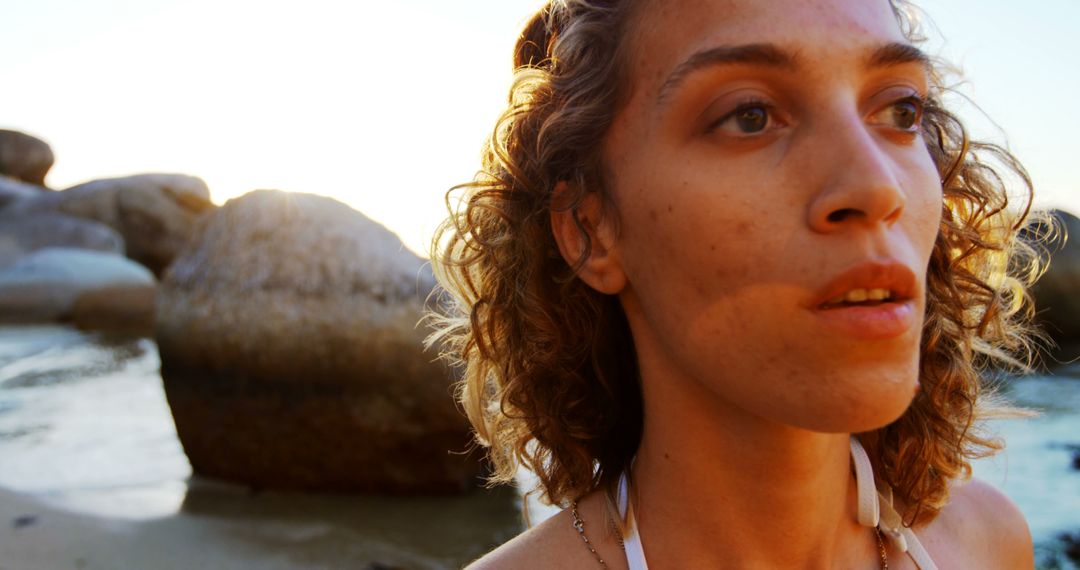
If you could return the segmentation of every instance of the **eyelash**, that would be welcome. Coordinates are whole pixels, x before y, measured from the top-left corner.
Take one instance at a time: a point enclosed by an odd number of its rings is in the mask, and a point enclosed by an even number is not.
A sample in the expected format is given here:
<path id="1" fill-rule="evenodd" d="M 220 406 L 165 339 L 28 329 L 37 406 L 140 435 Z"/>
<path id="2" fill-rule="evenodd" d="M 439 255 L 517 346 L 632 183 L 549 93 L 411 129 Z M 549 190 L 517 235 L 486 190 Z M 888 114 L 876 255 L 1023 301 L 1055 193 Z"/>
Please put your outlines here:
<path id="1" fill-rule="evenodd" d="M 742 112 L 753 109 L 765 109 L 770 124 L 775 121 L 775 105 L 761 98 L 753 97 L 740 102 L 733 110 L 709 125 L 707 132 L 712 133 Z M 893 101 L 873 114 L 876 114 L 893 109 L 898 105 L 909 102 L 915 106 L 916 119 L 912 129 L 896 129 L 902 134 L 913 134 L 919 132 L 927 103 L 926 97 L 916 93 Z M 736 134 L 736 138 L 748 138 L 760 136 L 760 132 L 759 133 L 745 134 L 740 137 Z"/>
<path id="2" fill-rule="evenodd" d="M 714 132 L 730 120 L 734 118 L 741 112 L 752 109 L 764 109 L 767 113 L 768 119 L 774 119 L 775 105 L 761 98 L 751 97 L 740 102 L 732 111 L 710 124 L 707 130 L 710 133 Z M 757 136 L 756 134 L 747 134 L 742 137 L 747 138 Z"/>
<path id="3" fill-rule="evenodd" d="M 900 104 L 907 103 L 914 103 L 916 116 L 915 123 L 911 129 L 899 129 L 903 133 L 917 133 L 921 128 L 922 122 L 927 104 L 926 98 L 916 93 L 892 102 L 882 110 L 893 108 Z"/>

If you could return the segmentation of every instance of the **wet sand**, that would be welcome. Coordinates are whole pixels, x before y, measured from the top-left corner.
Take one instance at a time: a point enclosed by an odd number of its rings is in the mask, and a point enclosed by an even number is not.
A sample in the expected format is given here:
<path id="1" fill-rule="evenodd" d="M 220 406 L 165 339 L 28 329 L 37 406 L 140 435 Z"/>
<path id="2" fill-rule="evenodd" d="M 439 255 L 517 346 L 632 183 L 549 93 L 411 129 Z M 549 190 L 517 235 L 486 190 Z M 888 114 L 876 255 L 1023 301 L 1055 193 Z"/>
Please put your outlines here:
<path id="1" fill-rule="evenodd" d="M 449 499 L 410 499 L 298 496 L 267 494 L 251 495 L 239 488 L 214 484 L 194 485 L 177 514 L 147 519 L 95 516 L 59 508 L 40 498 L 0 490 L 0 570 L 121 569 L 189 570 L 386 568 L 429 569 L 457 568 L 511 536 L 517 515 L 514 492 Z"/>

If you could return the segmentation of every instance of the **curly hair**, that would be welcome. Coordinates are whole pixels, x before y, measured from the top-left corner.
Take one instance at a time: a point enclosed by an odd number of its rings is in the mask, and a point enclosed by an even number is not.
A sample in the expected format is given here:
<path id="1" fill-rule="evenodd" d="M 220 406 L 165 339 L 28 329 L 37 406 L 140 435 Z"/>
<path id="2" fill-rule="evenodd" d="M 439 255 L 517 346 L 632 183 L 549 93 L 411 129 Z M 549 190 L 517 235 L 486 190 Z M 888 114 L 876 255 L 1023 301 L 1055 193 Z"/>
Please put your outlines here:
<path id="1" fill-rule="evenodd" d="M 641 0 L 552 0 L 529 21 L 516 46 L 510 100 L 483 153 L 482 168 L 473 180 L 447 192 L 449 214 L 432 241 L 432 262 L 443 290 L 429 343 L 441 345 L 443 356 L 464 373 L 456 394 L 493 464 L 492 484 L 511 481 L 522 464 L 537 475 L 543 500 L 562 505 L 600 487 L 609 490 L 636 453 L 642 431 L 642 400 L 639 374 L 629 326 L 617 298 L 593 290 L 574 275 L 589 255 L 588 235 L 579 227 L 587 246 L 577 264 L 568 264 L 560 253 L 550 225 L 551 211 L 575 210 L 589 192 L 597 193 L 608 212 L 612 208 L 600 158 L 600 144 L 628 93 L 624 35 Z M 949 481 L 971 475 L 970 460 L 998 452 L 1004 444 L 980 427 L 985 418 L 1020 413 L 1000 399 L 982 374 L 995 366 L 1027 371 L 1033 362 L 1036 334 L 1029 324 L 1034 310 L 1027 289 L 1043 268 L 1042 256 L 1019 236 L 1031 214 L 1032 185 L 1022 165 L 1003 147 L 971 140 L 961 122 L 942 104 L 951 68 L 935 59 L 922 130 L 926 145 L 939 173 L 943 189 L 942 220 L 929 263 L 925 322 L 921 339 L 920 390 L 908 410 L 895 423 L 860 436 L 883 480 L 895 488 L 908 526 L 932 520 L 948 500 Z M 889 0 L 905 36 L 914 43 L 923 42 L 915 9 L 905 0 Z M 1023 192 L 1021 208 L 1012 208 L 1004 174 L 1016 179 Z M 553 192 L 562 181 L 567 191 Z"/>

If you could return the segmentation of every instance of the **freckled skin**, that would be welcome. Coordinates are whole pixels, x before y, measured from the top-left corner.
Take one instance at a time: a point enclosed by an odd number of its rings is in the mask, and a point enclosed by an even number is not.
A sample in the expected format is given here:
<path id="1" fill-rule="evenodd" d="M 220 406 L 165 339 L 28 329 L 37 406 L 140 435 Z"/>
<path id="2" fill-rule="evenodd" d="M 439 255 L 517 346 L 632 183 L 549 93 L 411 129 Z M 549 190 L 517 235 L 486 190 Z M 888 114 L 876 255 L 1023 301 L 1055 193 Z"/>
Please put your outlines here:
<path id="1" fill-rule="evenodd" d="M 886 3 L 845 0 L 782 2 L 674 0 L 652 3 L 659 7 L 641 27 L 639 44 L 651 47 L 634 55 L 635 87 L 626 109 L 618 115 L 604 147 L 620 219 L 619 254 L 629 283 L 619 295 L 627 312 L 642 366 L 646 395 L 688 383 L 720 397 L 726 405 L 807 429 L 834 432 L 861 432 L 893 421 L 909 404 L 917 387 L 920 325 L 899 338 L 872 342 L 824 334 L 800 303 L 841 272 L 866 259 L 891 258 L 912 267 L 922 283 L 940 219 L 941 189 L 936 170 L 920 136 L 904 143 L 866 121 L 873 94 L 885 87 L 916 82 L 909 67 L 904 73 L 866 74 L 860 64 L 868 50 L 886 42 L 905 42 Z M 655 101 L 666 74 L 697 49 L 719 45 L 762 42 L 763 38 L 798 54 L 804 65 L 786 80 L 723 70 L 694 75 L 662 106 Z M 791 123 L 767 143 L 739 146 L 719 136 L 698 132 L 694 120 L 736 83 L 772 97 Z M 825 222 L 824 215 L 844 208 L 863 212 L 833 225 Z M 925 309 L 920 286 L 917 313 Z"/>
<path id="2" fill-rule="evenodd" d="M 887 42 L 905 42 L 885 0 L 652 0 L 643 4 L 641 19 L 631 24 L 630 97 L 603 142 L 603 156 L 618 217 L 618 232 L 591 216 L 599 244 L 578 275 L 590 286 L 619 298 L 631 328 L 641 374 L 644 410 L 642 435 L 631 470 L 629 495 L 644 552 L 653 568 L 876 568 L 880 559 L 876 537 L 855 519 L 857 495 L 851 469 L 849 435 L 886 425 L 908 408 L 917 386 L 921 319 L 903 336 L 870 342 L 823 330 L 805 301 L 841 272 L 870 258 L 888 258 L 909 266 L 918 276 L 916 314 L 923 314 L 926 267 L 940 222 L 942 188 L 921 137 L 900 137 L 880 125 L 878 110 L 896 100 L 877 95 L 925 81 L 921 67 L 869 72 L 860 64 L 868 51 Z M 940 568 L 1031 568 L 1031 542 L 1019 511 L 1005 498 L 974 484 L 956 489 L 938 520 L 916 531 Z M 599 488 L 576 503 L 595 553 L 586 549 L 567 509 L 481 560 L 474 568 L 597 568 L 597 555 L 613 570 L 628 568 L 622 542 L 611 528 L 607 494 Z M 697 50 L 723 45 L 770 42 L 799 55 L 801 68 L 781 73 L 717 71 L 689 78 L 665 106 L 656 104 L 657 91 L 674 68 Z M 751 92 L 769 100 L 784 120 L 755 141 L 735 140 L 714 121 L 730 114 L 732 93 Z M 552 228 L 568 261 L 575 261 L 576 228 L 555 216 Z M 901 551 L 889 548 L 889 567 L 913 568 Z"/>

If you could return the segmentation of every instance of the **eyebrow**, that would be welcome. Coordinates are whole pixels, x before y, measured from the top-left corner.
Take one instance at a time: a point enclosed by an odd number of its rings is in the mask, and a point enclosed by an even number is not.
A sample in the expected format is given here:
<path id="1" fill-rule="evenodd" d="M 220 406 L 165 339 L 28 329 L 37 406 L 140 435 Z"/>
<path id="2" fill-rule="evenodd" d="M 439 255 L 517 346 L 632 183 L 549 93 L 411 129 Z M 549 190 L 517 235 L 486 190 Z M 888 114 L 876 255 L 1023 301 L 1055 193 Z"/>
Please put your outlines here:
<path id="1" fill-rule="evenodd" d="M 720 46 L 698 51 L 685 60 L 669 75 L 660 89 L 657 102 L 662 102 L 690 76 L 704 69 L 724 65 L 751 65 L 784 70 L 794 70 L 800 66 L 800 56 L 796 53 L 787 51 L 774 44 L 761 43 L 730 46 Z M 863 62 L 866 69 L 884 68 L 915 63 L 927 69 L 931 69 L 931 58 L 921 50 L 913 45 L 898 42 L 892 42 L 880 46 L 873 50 Z"/>
<path id="2" fill-rule="evenodd" d="M 689 76 L 706 68 L 733 64 L 758 66 L 782 69 L 793 69 L 797 67 L 797 55 L 785 51 L 773 44 L 748 44 L 744 45 L 714 47 L 696 52 L 677 67 L 667 78 L 659 92 L 658 102 L 662 102 Z"/>
<path id="3" fill-rule="evenodd" d="M 866 69 L 884 68 L 901 65 L 917 63 L 928 70 L 932 67 L 932 59 L 920 49 L 912 45 L 898 42 L 892 42 L 883 45 L 874 50 L 866 60 L 865 65 Z"/>

